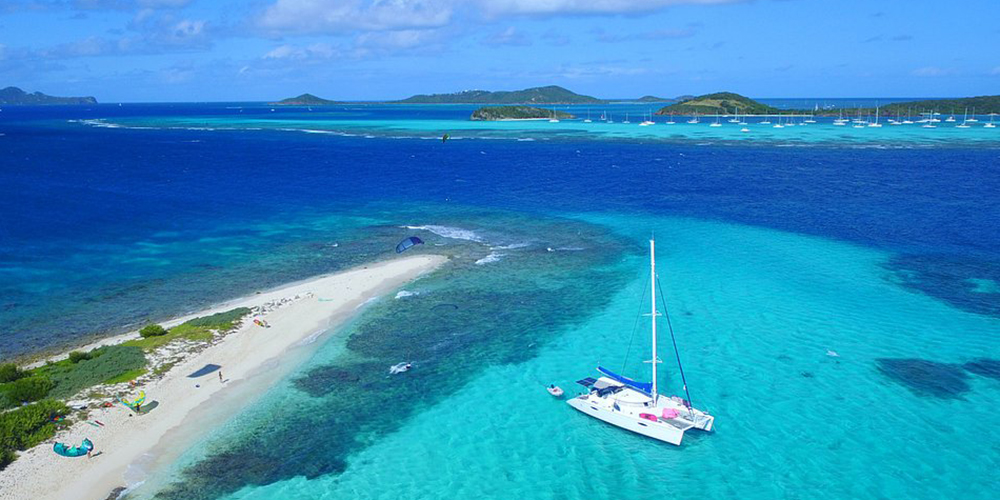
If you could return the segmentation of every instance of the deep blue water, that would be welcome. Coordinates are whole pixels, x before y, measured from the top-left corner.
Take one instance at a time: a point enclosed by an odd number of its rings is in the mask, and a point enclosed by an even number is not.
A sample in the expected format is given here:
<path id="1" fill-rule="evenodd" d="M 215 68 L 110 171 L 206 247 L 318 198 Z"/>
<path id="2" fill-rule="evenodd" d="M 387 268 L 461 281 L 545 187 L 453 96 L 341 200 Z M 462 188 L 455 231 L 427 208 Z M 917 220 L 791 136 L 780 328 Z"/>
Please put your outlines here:
<path id="1" fill-rule="evenodd" d="M 366 204 L 377 203 L 396 208 L 432 203 L 444 207 L 482 207 L 538 213 L 600 212 L 666 214 L 733 221 L 850 241 L 906 254 L 954 256 L 948 259 L 974 258 L 983 278 L 994 279 L 1000 245 L 1000 149 L 985 147 L 910 149 L 863 149 L 829 146 L 804 149 L 760 146 L 730 147 L 614 141 L 430 141 L 378 138 L 358 139 L 263 130 L 130 130 L 87 127 L 67 120 L 99 116 L 183 116 L 229 112 L 240 106 L 183 104 L 4 109 L 0 127 L 0 298 L 0 316 L 7 355 L 70 341 L 73 337 L 190 309 L 218 297 L 221 287 L 232 293 L 254 287 L 237 275 L 197 290 L 185 290 L 155 306 L 128 295 L 180 275 L 245 264 L 277 246 L 301 240 L 301 233 L 256 237 L 254 225 L 334 214 L 364 216 Z M 358 119 L 436 119 L 466 112 L 449 106 L 367 110 Z M 93 315 L 84 304 L 112 295 L 130 301 L 128 313 Z M 174 243 L 173 251 L 134 256 L 126 262 L 107 258 L 144 243 Z M 948 300 L 993 300 L 980 294 L 965 297 L 932 284 L 923 288 Z M 282 279 L 257 270 L 253 282 L 274 284 Z M 238 241 L 201 241 L 204 236 L 245 238 Z M 269 108 L 248 106 L 245 113 L 270 114 Z M 54 324 L 52 304 L 63 310 Z M 325 269 L 313 262 L 307 270 Z"/>

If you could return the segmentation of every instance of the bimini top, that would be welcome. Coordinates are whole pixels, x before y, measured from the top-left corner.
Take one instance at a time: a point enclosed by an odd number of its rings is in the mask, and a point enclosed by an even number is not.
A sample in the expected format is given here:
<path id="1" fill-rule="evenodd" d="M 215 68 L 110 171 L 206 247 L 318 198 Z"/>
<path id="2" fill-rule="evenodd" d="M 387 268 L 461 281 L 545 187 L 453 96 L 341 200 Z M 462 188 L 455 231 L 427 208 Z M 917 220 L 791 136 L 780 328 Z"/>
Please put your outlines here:
<path id="1" fill-rule="evenodd" d="M 647 394 L 652 392 L 652 382 L 639 382 L 624 376 L 615 373 L 602 367 L 598 367 L 598 371 L 607 376 L 630 387 L 631 387 Z"/>

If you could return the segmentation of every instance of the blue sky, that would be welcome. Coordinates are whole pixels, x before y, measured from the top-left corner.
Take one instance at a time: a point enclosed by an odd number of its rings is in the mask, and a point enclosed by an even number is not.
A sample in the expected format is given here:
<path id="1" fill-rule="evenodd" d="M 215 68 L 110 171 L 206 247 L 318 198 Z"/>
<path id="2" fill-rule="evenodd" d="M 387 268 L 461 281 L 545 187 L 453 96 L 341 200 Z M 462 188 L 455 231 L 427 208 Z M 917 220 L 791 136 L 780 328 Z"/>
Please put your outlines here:
<path id="1" fill-rule="evenodd" d="M 56 95 L 92 95 L 102 102 L 268 100 L 309 92 L 332 99 L 399 99 L 415 93 L 448 92 L 473 88 L 496 90 L 555 84 L 598 97 L 673 96 L 727 90 L 757 97 L 926 97 L 1000 94 L 1000 0 L 252 0 L 0 0 L 0 86 L 12 85 Z"/>

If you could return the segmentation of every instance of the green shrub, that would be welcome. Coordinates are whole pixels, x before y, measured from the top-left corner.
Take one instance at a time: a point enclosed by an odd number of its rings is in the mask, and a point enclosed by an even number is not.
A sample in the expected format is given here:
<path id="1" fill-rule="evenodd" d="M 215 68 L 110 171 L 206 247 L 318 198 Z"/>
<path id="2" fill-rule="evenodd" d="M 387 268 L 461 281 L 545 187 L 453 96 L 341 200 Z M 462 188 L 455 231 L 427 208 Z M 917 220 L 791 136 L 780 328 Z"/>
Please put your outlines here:
<path id="1" fill-rule="evenodd" d="M 12 382 L 17 380 L 26 376 L 26 372 L 13 363 L 0 364 L 0 383 Z"/>
<path id="2" fill-rule="evenodd" d="M 52 381 L 45 377 L 41 376 L 29 376 L 1 386 L 7 400 L 14 404 L 37 401 L 46 397 L 54 385 Z"/>
<path id="3" fill-rule="evenodd" d="M 0 449 L 0 470 L 2 470 L 8 465 L 14 461 L 17 457 L 16 453 L 12 450 L 4 449 Z"/>
<path id="4" fill-rule="evenodd" d="M 71 363 L 77 363 L 84 360 L 91 359 L 91 354 L 80 351 L 71 351 L 68 358 Z"/>
<path id="5" fill-rule="evenodd" d="M 206 328 L 225 331 L 233 328 L 238 320 L 250 313 L 250 308 L 242 307 L 226 311 L 203 317 L 195 318 L 184 323 L 183 325 Z"/>
<path id="6" fill-rule="evenodd" d="M 64 403 L 52 400 L 45 400 L 11 411 L 0 414 L 0 468 L 4 467 L 16 458 L 14 451 L 30 448 L 54 436 L 56 428 L 53 418 L 60 415 L 66 415 L 69 410 Z"/>
<path id="7" fill-rule="evenodd" d="M 46 375 L 54 382 L 55 386 L 50 392 L 51 397 L 58 398 L 64 398 L 69 397 L 86 388 L 103 383 L 134 370 L 138 370 L 145 367 L 146 361 L 142 348 L 136 346 L 122 345 L 100 347 L 94 351 L 91 359 L 81 361 L 75 364 L 59 365 L 52 365 L 44 367 Z"/>
<path id="8" fill-rule="evenodd" d="M 142 328 L 139 332 L 142 338 L 146 338 L 160 336 L 164 335 L 168 332 L 161 325 L 155 324 L 151 324 Z"/>

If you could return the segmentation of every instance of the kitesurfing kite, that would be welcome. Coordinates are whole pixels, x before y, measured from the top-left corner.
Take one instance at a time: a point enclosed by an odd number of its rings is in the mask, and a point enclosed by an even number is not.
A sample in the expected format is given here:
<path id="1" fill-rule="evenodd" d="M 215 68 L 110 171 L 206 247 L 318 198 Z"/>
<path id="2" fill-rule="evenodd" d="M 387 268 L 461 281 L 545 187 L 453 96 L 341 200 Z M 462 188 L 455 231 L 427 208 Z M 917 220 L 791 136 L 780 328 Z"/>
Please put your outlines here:
<path id="1" fill-rule="evenodd" d="M 79 457 L 84 455 L 93 450 L 94 446 L 90 440 L 85 438 L 79 446 L 69 446 L 64 443 L 56 442 L 53 447 L 53 451 L 58 454 L 65 457 Z"/>
<path id="2" fill-rule="evenodd" d="M 409 249 L 415 245 L 421 244 L 425 243 L 421 239 L 415 236 L 411 236 L 401 241 L 396 247 L 396 254 L 401 253 Z"/>
<path id="3" fill-rule="evenodd" d="M 121 398 L 118 399 L 123 405 L 134 411 L 138 411 L 139 406 L 142 405 L 145 399 L 145 395 L 144 391 L 140 391 L 139 395 L 135 399 L 131 401 Z"/>

